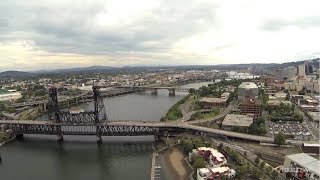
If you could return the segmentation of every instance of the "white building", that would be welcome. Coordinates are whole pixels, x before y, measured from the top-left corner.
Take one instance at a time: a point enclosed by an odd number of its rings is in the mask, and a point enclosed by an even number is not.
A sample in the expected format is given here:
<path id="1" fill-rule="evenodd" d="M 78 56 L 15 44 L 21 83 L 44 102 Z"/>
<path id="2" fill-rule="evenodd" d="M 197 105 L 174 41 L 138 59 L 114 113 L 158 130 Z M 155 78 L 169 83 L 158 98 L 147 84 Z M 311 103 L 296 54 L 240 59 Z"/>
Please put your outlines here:
<path id="1" fill-rule="evenodd" d="M 189 161 L 191 161 L 191 160 L 194 155 L 196 156 L 200 156 L 204 158 L 209 164 L 209 166 L 214 167 L 219 167 L 219 166 L 227 164 L 227 160 L 225 156 L 217 150 L 213 148 L 207 147 L 200 147 L 196 149 L 195 149 L 190 153 L 189 154 Z"/>
<path id="2" fill-rule="evenodd" d="M 303 153 L 297 153 L 299 154 L 295 154 L 289 155 L 285 157 L 285 161 L 283 167 L 285 172 L 291 172 L 292 175 L 298 178 L 310 180 L 319 180 L 320 178 L 319 172 L 320 168 L 320 161 L 317 159 L 307 154 Z"/>
<path id="3" fill-rule="evenodd" d="M 236 170 L 231 169 L 228 167 L 217 167 L 215 168 L 201 168 L 197 169 L 197 180 L 202 180 L 215 179 L 219 179 L 223 176 L 227 176 L 225 177 L 231 178 L 235 177 L 236 172 L 234 171 Z"/>

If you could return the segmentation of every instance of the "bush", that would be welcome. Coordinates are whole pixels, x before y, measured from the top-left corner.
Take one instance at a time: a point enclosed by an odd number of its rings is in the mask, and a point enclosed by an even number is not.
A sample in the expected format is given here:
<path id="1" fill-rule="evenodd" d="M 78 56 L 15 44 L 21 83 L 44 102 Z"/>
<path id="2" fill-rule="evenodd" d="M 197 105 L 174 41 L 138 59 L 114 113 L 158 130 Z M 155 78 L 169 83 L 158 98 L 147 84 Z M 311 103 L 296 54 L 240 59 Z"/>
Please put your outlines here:
<path id="1" fill-rule="evenodd" d="M 236 170 L 236 177 L 239 179 L 243 179 L 243 178 L 246 174 L 247 176 L 248 170 L 246 166 L 239 166 L 241 167 L 237 167 Z"/>
<path id="2" fill-rule="evenodd" d="M 271 166 L 268 166 L 266 170 L 268 174 L 269 172 L 269 175 L 272 171 L 273 170 Z"/>
<path id="3" fill-rule="evenodd" d="M 282 133 L 279 133 L 275 135 L 274 138 L 274 143 L 278 145 L 279 146 L 284 145 L 286 140 L 286 136 Z"/>

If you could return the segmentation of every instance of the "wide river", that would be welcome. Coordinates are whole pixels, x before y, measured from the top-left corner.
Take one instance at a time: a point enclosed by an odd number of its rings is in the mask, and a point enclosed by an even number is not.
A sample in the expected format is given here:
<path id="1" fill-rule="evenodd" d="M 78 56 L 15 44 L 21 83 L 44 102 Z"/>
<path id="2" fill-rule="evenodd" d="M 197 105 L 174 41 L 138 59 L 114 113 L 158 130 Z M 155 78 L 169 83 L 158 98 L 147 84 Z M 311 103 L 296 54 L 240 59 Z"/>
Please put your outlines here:
<path id="1" fill-rule="evenodd" d="M 0 180 L 123 180 L 127 179 L 136 180 L 146 180 L 150 179 L 151 156 L 154 140 L 153 136 L 115 137 L 103 137 L 103 143 L 99 145 L 96 142 L 94 136 L 64 136 L 64 143 L 56 143 L 56 136 L 29 135 L 25 135 L 24 141 L 15 141 L 1 147 L 0 151 L 2 159 L 0 163 Z M 109 120 L 127 120 L 158 121 L 165 114 L 170 107 L 187 94 L 176 92 L 176 96 L 168 96 L 168 90 L 159 90 L 157 95 L 150 95 L 150 92 L 132 94 L 110 98 L 104 100 Z M 203 85 L 206 85 L 210 82 L 202 82 L 179 86 L 182 88 L 197 88 Z M 87 103 L 80 106 L 87 110 L 93 108 L 93 103 Z M 161 172 L 161 180 L 170 179 L 166 172 Z M 37 118 L 40 119 L 47 119 L 47 114 Z"/>

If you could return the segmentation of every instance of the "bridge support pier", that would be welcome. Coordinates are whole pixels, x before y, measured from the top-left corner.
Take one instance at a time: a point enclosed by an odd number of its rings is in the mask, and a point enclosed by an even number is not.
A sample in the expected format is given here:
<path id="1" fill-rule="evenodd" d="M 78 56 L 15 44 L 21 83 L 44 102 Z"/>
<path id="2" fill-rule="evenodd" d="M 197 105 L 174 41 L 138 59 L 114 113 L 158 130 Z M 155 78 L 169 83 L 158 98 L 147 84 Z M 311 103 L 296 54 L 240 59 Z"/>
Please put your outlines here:
<path id="1" fill-rule="evenodd" d="M 155 88 L 151 90 L 151 94 L 153 95 L 157 95 L 158 93 L 157 89 Z"/>
<path id="2" fill-rule="evenodd" d="M 46 111 L 47 111 L 47 107 L 45 102 L 43 105 L 43 110 Z"/>
<path id="3" fill-rule="evenodd" d="M 169 96 L 175 96 L 175 89 L 169 89 Z"/>
<path id="4" fill-rule="evenodd" d="M 57 141 L 59 142 L 63 142 L 63 135 L 61 134 L 59 134 L 57 135 L 58 139 Z"/>
<path id="5" fill-rule="evenodd" d="M 100 144 L 102 143 L 102 136 L 101 135 L 97 135 L 96 140 L 97 138 L 97 143 Z"/>
<path id="6" fill-rule="evenodd" d="M 77 107 L 79 105 L 78 98 L 75 98 L 76 102 Z"/>

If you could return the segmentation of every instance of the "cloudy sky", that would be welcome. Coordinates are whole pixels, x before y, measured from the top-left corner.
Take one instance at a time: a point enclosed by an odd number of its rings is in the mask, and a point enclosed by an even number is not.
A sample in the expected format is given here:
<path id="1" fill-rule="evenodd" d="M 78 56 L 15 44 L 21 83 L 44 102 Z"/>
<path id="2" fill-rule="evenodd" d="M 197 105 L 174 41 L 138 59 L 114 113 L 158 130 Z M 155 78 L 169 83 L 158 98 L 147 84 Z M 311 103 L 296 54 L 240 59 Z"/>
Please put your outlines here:
<path id="1" fill-rule="evenodd" d="M 113 66 L 136 65 L 175 65 L 198 64 L 213 64 L 282 62 L 299 60 L 320 57 L 320 0 L 210 0 L 206 1 L 200 0 L 110 0 L 101 1 L 97 0 L 78 1 L 68 0 L 0 0 L 0 71 L 9 70 L 28 70 L 51 69 L 100 65 Z"/>

